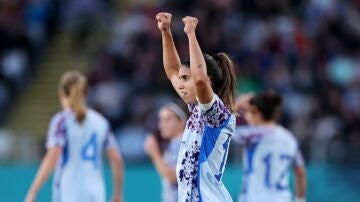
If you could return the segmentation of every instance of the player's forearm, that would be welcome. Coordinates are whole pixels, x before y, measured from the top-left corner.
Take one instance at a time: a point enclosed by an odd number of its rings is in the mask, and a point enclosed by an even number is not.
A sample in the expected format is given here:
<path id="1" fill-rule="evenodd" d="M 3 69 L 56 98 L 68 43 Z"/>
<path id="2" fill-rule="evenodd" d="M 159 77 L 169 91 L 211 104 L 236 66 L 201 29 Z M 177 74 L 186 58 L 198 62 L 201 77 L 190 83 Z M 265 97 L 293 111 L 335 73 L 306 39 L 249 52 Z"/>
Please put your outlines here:
<path id="1" fill-rule="evenodd" d="M 209 78 L 207 74 L 207 69 L 204 57 L 196 37 L 195 32 L 193 33 L 188 34 L 189 44 L 190 60 L 190 64 L 191 74 L 195 82 L 196 97 L 200 103 L 210 103 L 213 97 L 213 93 L 211 89 L 210 84 Z"/>
<path id="2" fill-rule="evenodd" d="M 163 59 L 163 62 L 164 68 L 168 78 L 170 79 L 171 76 L 175 74 L 177 75 L 180 67 L 181 66 L 181 62 L 177 51 L 174 43 L 172 34 L 170 30 L 166 30 L 161 32 L 162 36 Z"/>
<path id="3" fill-rule="evenodd" d="M 305 198 L 306 192 L 306 176 L 305 169 L 301 167 L 302 168 L 297 168 L 295 169 L 296 187 L 296 196 L 299 198 Z"/>
<path id="4" fill-rule="evenodd" d="M 305 179 L 297 179 L 296 186 L 296 196 L 300 198 L 305 198 L 306 188 L 306 183 Z"/>
<path id="5" fill-rule="evenodd" d="M 200 81 L 205 81 L 208 79 L 207 74 L 205 61 L 203 55 L 203 54 L 197 40 L 195 33 L 190 33 L 192 34 L 188 34 L 189 45 L 190 59 L 190 67 L 192 75 L 193 79 L 194 77 L 195 82 Z"/>
<path id="6" fill-rule="evenodd" d="M 157 170 L 161 176 L 165 178 L 172 184 L 176 183 L 177 179 L 176 178 L 176 171 L 172 168 L 166 164 L 166 163 L 161 155 L 157 155 L 157 156 L 152 157 L 152 160 Z"/>
<path id="7" fill-rule="evenodd" d="M 123 182 L 123 161 L 120 155 L 116 156 L 118 157 L 113 157 L 111 160 L 111 164 L 113 180 L 114 188 L 114 195 L 117 196 L 122 196 L 122 192 L 123 188 L 122 186 Z"/>
<path id="8" fill-rule="evenodd" d="M 39 169 L 36 176 L 34 181 L 29 190 L 29 192 L 36 193 L 37 193 L 43 184 L 48 178 L 54 169 L 57 161 L 58 160 L 58 156 L 57 151 L 53 150 L 55 149 L 50 149 L 45 156 L 42 161 Z"/>

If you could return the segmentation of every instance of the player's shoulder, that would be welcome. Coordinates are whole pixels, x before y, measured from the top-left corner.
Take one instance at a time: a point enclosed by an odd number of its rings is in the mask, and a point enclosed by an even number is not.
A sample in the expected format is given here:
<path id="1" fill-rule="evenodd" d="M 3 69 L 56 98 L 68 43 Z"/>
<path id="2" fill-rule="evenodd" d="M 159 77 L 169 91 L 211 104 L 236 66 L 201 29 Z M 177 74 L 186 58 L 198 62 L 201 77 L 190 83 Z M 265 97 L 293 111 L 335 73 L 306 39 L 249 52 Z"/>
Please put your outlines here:
<path id="1" fill-rule="evenodd" d="M 87 111 L 87 115 L 90 121 L 98 123 L 101 123 L 107 125 L 108 123 L 107 119 L 101 114 L 93 109 L 88 109 Z"/>
<path id="2" fill-rule="evenodd" d="M 54 123 L 64 122 L 67 116 L 69 116 L 69 113 L 67 111 L 63 110 L 61 111 L 60 111 L 54 114 L 51 119 L 50 122 L 51 123 L 55 124 Z"/>
<path id="3" fill-rule="evenodd" d="M 279 136 L 280 134 L 281 138 L 286 139 L 289 141 L 291 141 L 295 143 L 297 143 L 297 141 L 294 135 L 291 131 L 284 127 L 280 125 L 277 126 L 279 132 Z"/>

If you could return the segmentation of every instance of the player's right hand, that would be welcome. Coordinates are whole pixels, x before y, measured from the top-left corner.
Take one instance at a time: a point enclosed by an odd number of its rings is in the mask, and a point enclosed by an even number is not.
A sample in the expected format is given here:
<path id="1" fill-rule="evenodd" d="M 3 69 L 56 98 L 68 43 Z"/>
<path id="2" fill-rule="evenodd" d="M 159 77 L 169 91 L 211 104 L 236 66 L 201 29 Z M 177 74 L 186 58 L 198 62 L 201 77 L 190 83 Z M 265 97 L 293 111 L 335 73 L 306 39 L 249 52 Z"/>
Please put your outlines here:
<path id="1" fill-rule="evenodd" d="M 158 22 L 158 27 L 160 31 L 168 31 L 170 30 L 170 26 L 171 22 L 172 14 L 164 12 L 161 12 L 156 15 L 156 19 Z"/>
<path id="2" fill-rule="evenodd" d="M 249 109 L 250 105 L 250 102 L 251 98 L 255 95 L 252 93 L 245 93 L 247 94 L 240 95 L 240 96 L 236 98 L 235 105 L 235 109 L 237 112 L 241 111 L 245 111 Z"/>
<path id="3" fill-rule="evenodd" d="M 144 151 L 152 158 L 157 156 L 161 154 L 160 150 L 159 145 L 156 140 L 154 136 L 155 135 L 150 135 L 145 139 L 144 144 Z"/>

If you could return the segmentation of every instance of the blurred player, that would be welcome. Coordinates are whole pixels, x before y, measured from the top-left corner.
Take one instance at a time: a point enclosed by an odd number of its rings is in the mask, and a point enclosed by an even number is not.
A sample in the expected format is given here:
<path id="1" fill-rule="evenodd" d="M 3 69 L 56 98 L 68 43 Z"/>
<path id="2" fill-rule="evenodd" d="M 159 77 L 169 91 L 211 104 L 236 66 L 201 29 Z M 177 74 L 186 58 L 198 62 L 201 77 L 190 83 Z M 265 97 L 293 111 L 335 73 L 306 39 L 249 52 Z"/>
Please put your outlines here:
<path id="1" fill-rule="evenodd" d="M 162 202 L 177 202 L 178 200 L 177 194 L 178 190 L 176 176 L 176 167 L 177 159 L 181 142 L 182 134 L 183 134 L 187 118 L 186 113 L 176 104 L 171 103 L 162 107 L 159 112 L 159 124 L 160 134 L 162 138 L 169 140 L 169 141 L 162 155 L 159 145 L 154 135 L 149 136 L 146 140 L 144 146 L 146 152 L 150 157 L 158 172 L 161 176 L 163 180 L 162 195 Z"/>
<path id="2" fill-rule="evenodd" d="M 187 122 L 183 136 L 178 158 L 176 170 L 178 186 L 178 193 L 179 201 L 202 201 L 221 202 L 232 201 L 231 197 L 221 180 L 225 167 L 231 135 L 235 131 L 234 100 L 235 73 L 231 60 L 223 53 L 212 55 L 203 54 L 198 44 L 195 32 L 198 21 L 195 17 L 187 17 L 183 18 L 184 30 L 187 35 L 189 43 L 190 62 L 181 64 L 177 51 L 174 44 L 170 28 L 171 18 L 171 14 L 167 13 L 158 13 L 156 17 L 162 36 L 163 58 L 164 68 L 168 78 L 179 95 L 188 105 L 191 115 Z"/>
<path id="3" fill-rule="evenodd" d="M 122 159 L 117 148 L 115 140 L 110 130 L 110 126 L 105 118 L 93 110 L 88 108 L 85 103 L 87 84 L 86 78 L 80 72 L 67 72 L 62 76 L 59 87 L 60 100 L 63 110 L 55 115 L 50 122 L 46 146 L 47 151 L 32 185 L 29 190 L 25 202 L 31 202 L 36 200 L 36 195 L 41 186 L 45 182 L 56 166 L 55 176 L 54 176 L 52 201 L 57 202 L 76 202 L 83 201 L 104 202 L 106 199 L 104 182 L 102 174 L 102 152 L 105 151 L 110 162 L 112 170 L 114 184 L 113 201 L 116 202 L 122 201 Z"/>
<path id="4" fill-rule="evenodd" d="M 245 110 L 245 118 L 249 125 L 237 127 L 236 131 L 233 137 L 234 141 L 245 146 L 244 157 L 244 170 L 242 190 L 239 196 L 239 202 L 292 202 L 292 195 L 289 186 L 289 177 L 291 170 L 294 170 L 296 183 L 296 202 L 305 202 L 306 179 L 303 159 L 297 142 L 292 133 L 283 127 L 277 124 L 277 119 L 282 101 L 281 96 L 273 91 L 268 91 L 254 95 L 246 95 L 237 100 L 237 110 Z"/>

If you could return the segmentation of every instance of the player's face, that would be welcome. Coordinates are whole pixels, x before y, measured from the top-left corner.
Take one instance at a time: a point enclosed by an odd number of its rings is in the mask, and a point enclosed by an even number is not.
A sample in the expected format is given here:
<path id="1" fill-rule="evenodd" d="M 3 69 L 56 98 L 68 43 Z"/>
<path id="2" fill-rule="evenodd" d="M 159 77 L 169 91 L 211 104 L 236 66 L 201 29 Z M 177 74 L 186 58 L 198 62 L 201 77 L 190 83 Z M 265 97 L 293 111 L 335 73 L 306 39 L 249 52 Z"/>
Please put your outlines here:
<path id="1" fill-rule="evenodd" d="M 257 125 L 262 123 L 262 116 L 260 112 L 257 108 L 257 107 L 250 105 L 248 109 L 245 114 L 245 118 L 247 122 L 251 125 Z"/>
<path id="2" fill-rule="evenodd" d="M 162 108 L 159 113 L 159 127 L 161 136 L 167 139 L 170 139 L 176 136 L 182 131 L 183 121 L 180 120 L 173 111 L 168 108 Z"/>
<path id="3" fill-rule="evenodd" d="M 179 76 L 180 80 L 179 84 L 177 88 L 177 91 L 182 99 L 188 104 L 193 104 L 197 102 L 196 99 L 195 87 L 195 83 L 192 77 L 191 78 L 191 73 L 190 68 L 182 66 L 179 70 Z"/>

